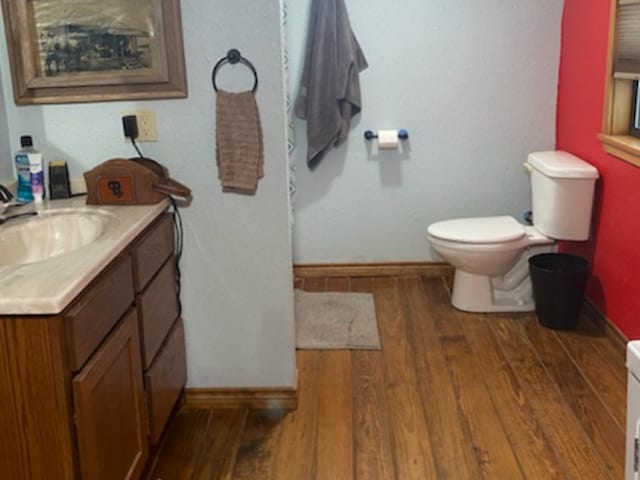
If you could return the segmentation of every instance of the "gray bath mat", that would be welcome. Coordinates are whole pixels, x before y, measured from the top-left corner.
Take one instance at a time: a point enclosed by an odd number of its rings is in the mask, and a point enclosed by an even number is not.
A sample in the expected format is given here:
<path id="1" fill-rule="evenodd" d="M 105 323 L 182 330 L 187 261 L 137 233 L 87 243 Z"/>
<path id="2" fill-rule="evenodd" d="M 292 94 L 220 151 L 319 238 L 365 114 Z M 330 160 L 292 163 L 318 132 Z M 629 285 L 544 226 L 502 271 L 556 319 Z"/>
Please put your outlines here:
<path id="1" fill-rule="evenodd" d="M 319 292 L 307 292 L 295 290 L 295 311 L 297 348 L 302 349 L 381 349 L 377 325 L 373 295 L 366 293 Z"/>

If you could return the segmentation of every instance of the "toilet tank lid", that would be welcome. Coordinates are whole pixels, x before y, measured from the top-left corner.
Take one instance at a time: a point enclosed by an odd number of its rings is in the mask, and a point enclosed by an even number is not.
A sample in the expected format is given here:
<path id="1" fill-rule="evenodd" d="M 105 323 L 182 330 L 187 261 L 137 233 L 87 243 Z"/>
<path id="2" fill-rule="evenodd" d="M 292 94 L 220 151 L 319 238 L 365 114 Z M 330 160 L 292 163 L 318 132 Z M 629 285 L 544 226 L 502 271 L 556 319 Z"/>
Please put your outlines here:
<path id="1" fill-rule="evenodd" d="M 441 221 L 430 225 L 427 232 L 434 237 L 454 242 L 465 243 L 495 243 L 506 242 L 521 239 L 525 234 L 524 226 L 516 221 L 512 216 L 495 216 L 491 217 L 487 217 L 465 218 Z"/>
<path id="2" fill-rule="evenodd" d="M 594 179 L 599 177 L 598 171 L 594 166 L 567 152 L 563 151 L 543 151 L 530 153 L 528 157 L 528 163 L 548 177 L 553 178 L 592 178 Z"/>

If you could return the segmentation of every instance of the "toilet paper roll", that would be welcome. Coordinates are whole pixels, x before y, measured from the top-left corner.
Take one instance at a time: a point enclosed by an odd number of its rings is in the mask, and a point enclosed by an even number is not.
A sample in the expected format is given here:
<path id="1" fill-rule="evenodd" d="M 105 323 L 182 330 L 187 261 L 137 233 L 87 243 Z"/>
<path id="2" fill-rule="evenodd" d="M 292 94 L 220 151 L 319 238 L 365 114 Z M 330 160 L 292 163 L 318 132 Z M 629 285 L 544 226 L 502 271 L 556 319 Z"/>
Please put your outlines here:
<path id="1" fill-rule="evenodd" d="M 397 149 L 399 144 L 398 134 L 397 130 L 378 130 L 378 149 Z"/>

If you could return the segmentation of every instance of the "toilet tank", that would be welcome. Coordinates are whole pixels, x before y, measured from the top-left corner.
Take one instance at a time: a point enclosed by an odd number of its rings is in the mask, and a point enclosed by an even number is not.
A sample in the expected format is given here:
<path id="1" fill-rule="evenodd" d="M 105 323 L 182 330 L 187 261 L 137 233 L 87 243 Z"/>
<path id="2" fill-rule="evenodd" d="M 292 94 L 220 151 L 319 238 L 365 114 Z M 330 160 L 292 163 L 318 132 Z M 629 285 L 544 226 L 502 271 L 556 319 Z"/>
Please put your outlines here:
<path id="1" fill-rule="evenodd" d="M 597 169 L 590 164 L 567 152 L 561 151 L 532 152 L 528 157 L 527 163 L 531 168 L 531 179 L 533 222 L 536 229 L 548 237 L 561 240 L 574 240 L 581 241 L 589 238 L 595 182 L 599 175 Z"/>

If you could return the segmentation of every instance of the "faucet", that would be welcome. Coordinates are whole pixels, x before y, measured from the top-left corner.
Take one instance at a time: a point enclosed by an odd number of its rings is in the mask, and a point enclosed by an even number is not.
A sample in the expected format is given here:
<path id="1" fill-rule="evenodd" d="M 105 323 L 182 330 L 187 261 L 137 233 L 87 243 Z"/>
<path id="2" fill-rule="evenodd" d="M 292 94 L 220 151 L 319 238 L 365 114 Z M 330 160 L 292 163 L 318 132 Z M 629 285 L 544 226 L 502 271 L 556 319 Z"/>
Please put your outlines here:
<path id="1" fill-rule="evenodd" d="M 0 184 L 0 226 L 10 220 L 21 217 L 28 216 L 36 215 L 39 213 L 36 211 L 26 211 L 9 215 L 5 215 L 8 208 L 14 205 L 19 205 L 21 204 L 12 203 L 13 198 L 13 194 L 4 186 Z"/>
<path id="2" fill-rule="evenodd" d="M 4 204 L 8 204 L 13 198 L 13 194 L 4 186 L 0 184 L 0 202 Z"/>

